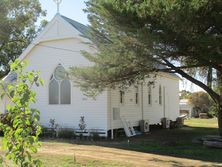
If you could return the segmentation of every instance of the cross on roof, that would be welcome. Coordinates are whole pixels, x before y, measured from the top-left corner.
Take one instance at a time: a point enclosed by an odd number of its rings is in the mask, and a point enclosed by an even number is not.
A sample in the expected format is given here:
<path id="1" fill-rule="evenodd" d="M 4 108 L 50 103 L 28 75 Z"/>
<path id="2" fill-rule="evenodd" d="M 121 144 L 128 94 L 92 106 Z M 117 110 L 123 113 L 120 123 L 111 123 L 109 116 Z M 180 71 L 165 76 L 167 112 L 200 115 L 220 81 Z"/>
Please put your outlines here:
<path id="1" fill-rule="evenodd" d="M 62 1 L 63 0 L 54 0 L 54 1 L 57 5 L 57 13 L 59 13 L 59 8 Z"/>

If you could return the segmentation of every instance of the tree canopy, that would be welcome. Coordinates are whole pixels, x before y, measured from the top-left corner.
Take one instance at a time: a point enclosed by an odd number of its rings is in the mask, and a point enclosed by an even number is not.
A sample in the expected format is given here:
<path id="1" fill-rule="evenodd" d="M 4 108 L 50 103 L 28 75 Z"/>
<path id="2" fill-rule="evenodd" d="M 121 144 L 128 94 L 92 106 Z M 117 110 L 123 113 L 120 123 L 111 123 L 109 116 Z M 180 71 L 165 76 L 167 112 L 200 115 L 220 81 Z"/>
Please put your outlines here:
<path id="1" fill-rule="evenodd" d="M 182 90 L 181 92 L 180 90 L 180 99 L 187 99 L 193 94 L 191 92 L 186 90 Z"/>
<path id="2" fill-rule="evenodd" d="M 45 12 L 41 8 L 40 4 L 38 0 L 1 0 L 0 3 L 0 78 L 6 75 L 9 71 L 9 62 L 11 61 L 13 62 L 22 52 L 33 39 L 38 31 L 38 28 L 36 28 L 35 23 L 40 15 L 45 15 Z"/>
<path id="3" fill-rule="evenodd" d="M 131 84 L 146 77 L 156 72 L 165 72 L 176 73 L 189 80 L 203 89 L 211 96 L 220 108 L 221 116 L 218 116 L 220 130 L 222 136 L 222 40 L 222 0 L 203 0 L 199 1 L 195 0 L 190 0 L 186 1 L 182 0 L 124 0 L 88 0 L 87 5 L 88 18 L 91 24 L 91 29 L 90 34 L 92 42 L 94 43 L 98 50 L 97 54 L 83 53 L 84 56 L 94 63 L 94 66 L 83 68 L 72 68 L 71 72 L 75 78 L 75 82 L 81 86 L 83 90 L 91 89 L 100 91 L 107 87 L 117 84 Z M 215 92 L 206 82 L 193 77 L 193 72 L 197 71 L 204 68 L 209 69 L 209 73 L 215 72 L 214 78 L 219 88 L 219 93 Z"/>
<path id="4" fill-rule="evenodd" d="M 200 91 L 201 92 L 195 92 L 191 94 L 189 98 L 189 102 L 196 108 L 199 108 L 201 112 L 203 112 L 207 113 L 211 105 L 211 102 L 208 94 L 204 92 Z"/>

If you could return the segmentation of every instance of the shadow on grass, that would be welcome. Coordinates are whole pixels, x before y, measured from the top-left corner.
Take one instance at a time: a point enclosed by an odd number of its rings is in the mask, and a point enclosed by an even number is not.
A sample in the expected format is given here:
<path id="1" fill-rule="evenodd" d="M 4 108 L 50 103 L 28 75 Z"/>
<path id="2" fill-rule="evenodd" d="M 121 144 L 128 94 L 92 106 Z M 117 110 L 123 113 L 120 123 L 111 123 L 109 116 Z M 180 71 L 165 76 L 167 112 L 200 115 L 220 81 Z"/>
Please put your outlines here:
<path id="1" fill-rule="evenodd" d="M 128 150 L 132 150 L 141 152 L 172 156 L 182 158 L 186 158 L 195 160 L 199 160 L 209 162 L 215 162 L 222 163 L 222 149 L 210 148 L 205 147 L 201 144 L 197 144 L 193 143 L 193 139 L 202 137 L 208 135 L 218 135 L 218 128 L 206 128 L 192 127 L 186 126 L 180 129 L 166 130 L 161 129 L 159 130 L 153 130 L 151 134 L 139 136 L 129 139 L 130 142 L 124 144 L 123 142 L 118 145 L 111 146 L 114 147 Z"/>
<path id="2" fill-rule="evenodd" d="M 91 145 L 128 150 L 136 151 L 146 153 L 150 153 L 154 154 L 171 156 L 181 158 L 185 158 L 195 160 L 199 160 L 207 162 L 213 162 L 222 163 L 222 149 L 209 148 L 205 147 L 200 144 L 196 144 L 192 143 L 192 139 L 202 137 L 206 135 L 218 135 L 218 129 L 214 128 L 209 128 L 193 127 L 185 126 L 181 129 L 163 130 L 165 129 L 152 130 L 149 134 L 133 137 L 131 138 L 121 137 L 114 140 L 101 140 L 97 141 L 81 140 L 75 140 L 73 141 L 69 140 L 65 141 L 60 139 L 58 142 L 66 142 L 74 144 L 87 145 Z M 176 166 L 182 166 L 182 164 L 178 164 L 178 162 L 170 162 Z M 159 160 L 154 158 L 153 161 Z"/>

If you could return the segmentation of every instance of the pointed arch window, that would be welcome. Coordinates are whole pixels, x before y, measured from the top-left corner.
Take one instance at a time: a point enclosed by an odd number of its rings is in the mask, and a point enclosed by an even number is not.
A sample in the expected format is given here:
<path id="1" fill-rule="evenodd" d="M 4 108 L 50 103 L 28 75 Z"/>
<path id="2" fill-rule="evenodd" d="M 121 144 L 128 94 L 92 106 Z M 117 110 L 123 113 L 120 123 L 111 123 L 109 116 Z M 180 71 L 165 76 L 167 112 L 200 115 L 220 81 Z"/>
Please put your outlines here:
<path id="1" fill-rule="evenodd" d="M 71 104 L 71 84 L 68 78 L 68 75 L 64 68 L 60 63 L 56 68 L 50 79 L 49 88 L 49 104 Z"/>
<path id="2" fill-rule="evenodd" d="M 69 80 L 64 80 L 61 82 L 60 89 L 60 100 L 61 104 L 71 104 L 71 85 Z"/>
<path id="3" fill-rule="evenodd" d="M 59 104 L 59 84 L 54 78 L 50 81 L 49 88 L 49 104 Z"/>

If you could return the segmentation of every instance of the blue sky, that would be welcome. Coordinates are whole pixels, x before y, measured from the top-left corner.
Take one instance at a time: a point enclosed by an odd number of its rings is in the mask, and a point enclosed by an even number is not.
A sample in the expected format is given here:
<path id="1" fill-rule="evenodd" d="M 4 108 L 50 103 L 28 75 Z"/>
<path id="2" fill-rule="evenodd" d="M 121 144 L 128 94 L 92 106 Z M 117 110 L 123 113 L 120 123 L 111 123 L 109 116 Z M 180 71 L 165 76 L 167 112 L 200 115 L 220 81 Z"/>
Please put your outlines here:
<path id="1" fill-rule="evenodd" d="M 60 5 L 60 14 L 70 18 L 86 25 L 87 24 L 89 24 L 87 18 L 87 14 L 83 12 L 83 9 L 87 7 L 86 6 L 84 2 L 87 0 L 62 0 L 61 4 Z M 49 21 L 52 19 L 57 12 L 57 7 L 54 1 L 52 0 L 39 0 L 43 9 L 47 11 L 47 15 L 44 19 L 48 20 Z M 41 19 L 43 19 L 42 17 Z"/>

